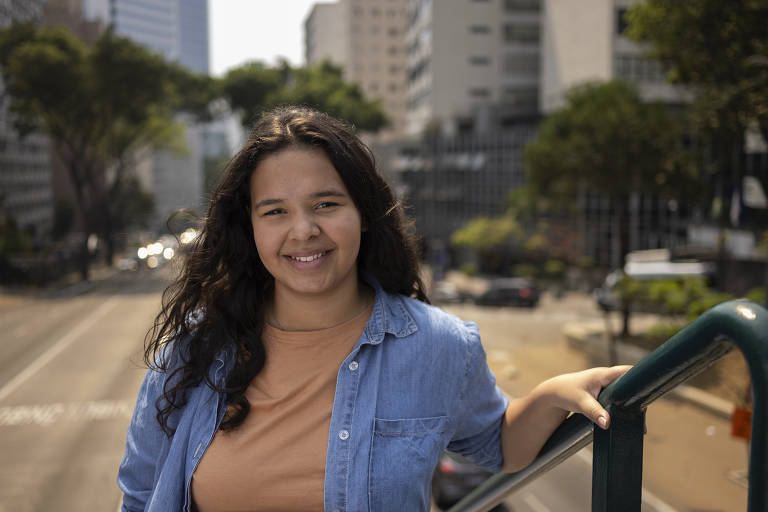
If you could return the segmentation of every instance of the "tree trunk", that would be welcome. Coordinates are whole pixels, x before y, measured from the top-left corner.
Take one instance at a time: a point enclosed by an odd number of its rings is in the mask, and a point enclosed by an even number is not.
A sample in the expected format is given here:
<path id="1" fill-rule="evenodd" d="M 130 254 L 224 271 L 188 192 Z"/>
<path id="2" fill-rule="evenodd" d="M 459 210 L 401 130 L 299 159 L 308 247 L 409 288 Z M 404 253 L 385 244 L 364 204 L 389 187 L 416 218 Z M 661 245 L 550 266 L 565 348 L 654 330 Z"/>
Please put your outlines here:
<path id="1" fill-rule="evenodd" d="M 612 201 L 615 211 L 618 242 L 619 264 L 619 268 L 623 271 L 629 246 L 629 214 L 628 216 L 629 197 L 622 195 Z M 624 297 L 622 297 L 620 306 L 621 310 L 622 327 L 620 336 L 623 338 L 629 337 L 630 333 L 631 302 Z"/>

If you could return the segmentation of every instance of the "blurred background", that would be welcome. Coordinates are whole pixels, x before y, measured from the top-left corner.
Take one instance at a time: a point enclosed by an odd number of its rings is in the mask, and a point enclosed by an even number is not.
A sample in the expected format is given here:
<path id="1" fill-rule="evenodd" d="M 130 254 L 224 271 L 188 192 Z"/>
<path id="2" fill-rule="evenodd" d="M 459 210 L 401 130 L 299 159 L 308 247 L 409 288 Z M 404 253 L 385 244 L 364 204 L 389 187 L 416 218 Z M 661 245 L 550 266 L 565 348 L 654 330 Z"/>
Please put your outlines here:
<path id="1" fill-rule="evenodd" d="M 193 239 L 219 175 L 262 110 L 283 104 L 308 104 L 351 122 L 374 151 L 379 169 L 406 205 L 423 240 L 424 269 L 434 303 L 480 324 L 492 368 L 506 392 L 520 393 L 547 376 L 592 365 L 636 361 L 706 309 L 728 298 L 743 297 L 768 305 L 768 33 L 768 2 L 761 0 L 438 0 L 239 1 L 227 0 L 0 0 L 0 429 L 5 457 L 0 466 L 0 510 L 115 510 L 120 496 L 114 482 L 125 430 L 141 375 L 141 342 L 158 308 L 161 293 Z M 745 510 L 745 440 L 729 435 L 733 408 L 748 407 L 748 373 L 740 354 L 731 354 L 693 383 L 703 395 L 659 405 L 663 433 L 647 435 L 644 510 Z M 582 457 L 560 480 L 509 501 L 514 510 L 588 510 L 590 457 Z"/>

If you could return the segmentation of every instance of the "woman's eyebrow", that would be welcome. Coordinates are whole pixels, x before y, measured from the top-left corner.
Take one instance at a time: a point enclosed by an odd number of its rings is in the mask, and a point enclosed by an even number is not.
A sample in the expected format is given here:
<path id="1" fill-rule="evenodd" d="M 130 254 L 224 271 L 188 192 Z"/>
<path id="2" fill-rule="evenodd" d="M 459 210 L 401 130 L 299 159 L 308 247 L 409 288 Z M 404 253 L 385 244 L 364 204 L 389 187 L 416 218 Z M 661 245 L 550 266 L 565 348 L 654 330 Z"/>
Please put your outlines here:
<path id="1" fill-rule="evenodd" d="M 331 197 L 338 197 L 343 198 L 347 197 L 347 194 L 339 190 L 335 189 L 329 189 L 316 192 L 310 195 L 310 198 L 313 199 Z M 282 203 L 286 200 L 279 198 L 268 198 L 257 202 L 253 206 L 254 210 L 265 206 L 269 206 Z"/>

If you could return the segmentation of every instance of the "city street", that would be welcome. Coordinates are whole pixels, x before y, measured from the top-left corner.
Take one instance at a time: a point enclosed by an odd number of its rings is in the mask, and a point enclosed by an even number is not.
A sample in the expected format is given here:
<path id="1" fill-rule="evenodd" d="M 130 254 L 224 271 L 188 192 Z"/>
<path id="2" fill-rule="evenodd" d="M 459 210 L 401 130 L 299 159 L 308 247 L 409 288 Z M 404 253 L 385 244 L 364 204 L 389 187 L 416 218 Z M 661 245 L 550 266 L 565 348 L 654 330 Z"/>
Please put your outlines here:
<path id="1" fill-rule="evenodd" d="M 43 297 L 0 294 L 0 450 L 4 454 L 0 470 L 0 512 L 116 510 L 121 496 L 115 482 L 117 466 L 122 455 L 125 430 L 142 375 L 141 352 L 143 337 L 159 305 L 164 273 L 124 272 L 94 283 L 90 289 L 78 294 L 76 288 Z M 743 511 L 746 507 L 746 489 L 727 480 L 727 470 L 746 467 L 745 444 L 730 438 L 727 421 L 690 405 L 666 399 L 649 407 L 645 452 L 643 511 Z M 445 309 L 479 324 L 490 363 L 502 388 L 511 395 L 523 393 L 548 376 L 603 363 L 567 345 L 559 331 L 565 323 L 600 317 L 590 298 L 582 294 L 569 294 L 559 301 L 546 294 L 537 309 L 481 308 L 471 305 L 452 305 Z M 588 511 L 591 488 L 591 456 L 588 448 L 519 492 L 508 501 L 515 512 Z"/>

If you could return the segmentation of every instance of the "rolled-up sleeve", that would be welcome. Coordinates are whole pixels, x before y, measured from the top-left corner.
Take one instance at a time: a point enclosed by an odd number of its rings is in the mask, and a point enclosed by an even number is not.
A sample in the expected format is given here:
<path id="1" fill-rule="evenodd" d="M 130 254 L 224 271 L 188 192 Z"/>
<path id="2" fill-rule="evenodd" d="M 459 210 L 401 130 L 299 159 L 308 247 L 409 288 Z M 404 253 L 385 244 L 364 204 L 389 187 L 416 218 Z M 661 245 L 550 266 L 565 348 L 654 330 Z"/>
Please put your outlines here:
<path id="1" fill-rule="evenodd" d="M 500 472 L 503 461 L 500 438 L 502 420 L 508 401 L 496 385 L 494 376 L 489 369 L 476 325 L 468 321 L 467 326 L 467 356 L 457 428 L 447 449 L 460 454 L 492 472 Z"/>

